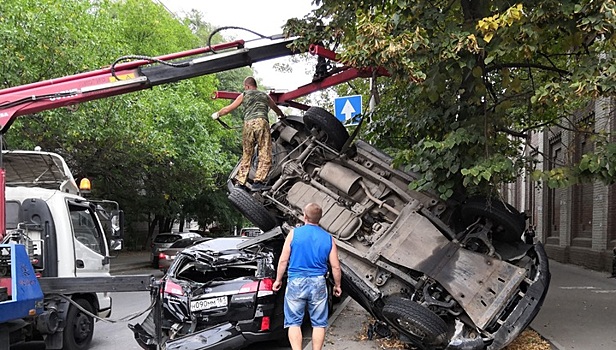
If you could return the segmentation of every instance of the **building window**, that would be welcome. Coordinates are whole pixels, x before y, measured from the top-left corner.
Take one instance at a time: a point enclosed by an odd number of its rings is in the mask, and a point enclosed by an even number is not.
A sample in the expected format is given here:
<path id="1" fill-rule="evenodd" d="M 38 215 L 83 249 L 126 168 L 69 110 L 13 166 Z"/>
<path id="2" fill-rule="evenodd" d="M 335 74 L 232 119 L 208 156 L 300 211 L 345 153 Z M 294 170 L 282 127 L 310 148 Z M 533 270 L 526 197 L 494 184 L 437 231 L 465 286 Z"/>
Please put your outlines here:
<path id="1" fill-rule="evenodd" d="M 572 212 L 572 246 L 591 247 L 594 193 L 593 183 L 583 183 L 572 186 L 572 204 L 571 208 Z M 578 125 L 579 131 L 575 135 L 574 161 L 579 162 L 584 154 L 592 153 L 594 150 L 594 144 L 590 138 L 590 133 L 594 131 L 594 114 L 591 115 L 579 121 Z"/>
<path id="2" fill-rule="evenodd" d="M 560 235 L 560 230 L 561 208 L 560 203 L 564 190 L 560 188 L 548 188 L 547 203 L 547 219 L 548 225 L 547 230 L 548 243 L 554 244 L 558 244 Z M 564 165 L 564 153 L 560 135 L 558 135 L 550 140 L 549 145 L 549 161 L 547 166 L 549 170 L 555 169 Z"/>

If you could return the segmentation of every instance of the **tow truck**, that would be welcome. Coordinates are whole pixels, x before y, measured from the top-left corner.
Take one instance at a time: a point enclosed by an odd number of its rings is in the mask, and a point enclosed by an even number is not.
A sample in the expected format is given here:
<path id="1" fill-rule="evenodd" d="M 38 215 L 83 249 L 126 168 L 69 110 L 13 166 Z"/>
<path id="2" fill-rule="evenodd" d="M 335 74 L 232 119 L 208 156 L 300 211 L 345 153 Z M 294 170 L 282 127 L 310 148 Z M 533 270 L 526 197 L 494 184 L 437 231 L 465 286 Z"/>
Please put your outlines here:
<path id="1" fill-rule="evenodd" d="M 35 298 L 35 307 L 27 306 L 27 313 L 15 311 L 15 302 L 21 302 L 15 288 L 4 294 L 10 300 L 0 301 L 0 330 L 5 330 L 0 335 L 0 347 L 4 349 L 16 342 L 25 342 L 42 335 L 47 349 L 83 350 L 88 348 L 93 334 L 93 313 L 103 317 L 110 315 L 112 301 L 106 293 L 111 292 L 150 290 L 154 282 L 149 275 L 109 276 L 109 247 L 121 239 L 121 231 L 109 243 L 96 213 L 96 204 L 66 188 L 75 187 L 73 178 L 65 173 L 56 189 L 36 188 L 37 193 L 10 200 L 9 192 L 17 191 L 5 185 L 5 164 L 0 163 L 0 236 L 4 236 L 2 249 L 0 273 L 6 284 L 14 285 L 22 283 L 13 270 L 18 265 L 29 265 L 23 261 L 28 259 L 37 278 L 28 280 L 26 287 Z M 0 138 L 6 133 L 17 117 L 151 88 L 155 86 L 247 66 L 263 61 L 303 53 L 290 48 L 296 38 L 285 38 L 280 35 L 271 37 L 265 45 L 249 47 L 244 39 L 151 58 L 140 58 L 127 62 L 121 62 L 131 57 L 120 58 L 108 67 L 92 71 L 0 90 Z M 307 51 L 318 59 L 314 80 L 288 93 L 269 92 L 276 104 L 307 110 L 309 106 L 293 101 L 298 98 L 360 77 L 368 78 L 388 74 L 384 69 L 356 68 L 341 64 L 335 66 L 330 63 L 338 61 L 336 53 L 320 45 L 311 45 Z M 82 224 L 98 235 L 98 242 L 82 240 L 75 230 Z M 239 93 L 216 91 L 213 98 L 234 99 Z M 54 195 L 62 200 L 54 204 L 46 200 Z M 64 207 L 64 212 L 54 211 L 55 207 Z M 74 212 L 67 213 L 65 208 L 75 208 Z M 27 251 L 26 257 L 15 252 Z M 10 223 L 8 217 L 18 218 Z M 54 191 L 43 196 L 44 191 Z M 51 160 L 48 164 L 61 162 Z M 64 226 L 53 225 L 65 222 Z"/>

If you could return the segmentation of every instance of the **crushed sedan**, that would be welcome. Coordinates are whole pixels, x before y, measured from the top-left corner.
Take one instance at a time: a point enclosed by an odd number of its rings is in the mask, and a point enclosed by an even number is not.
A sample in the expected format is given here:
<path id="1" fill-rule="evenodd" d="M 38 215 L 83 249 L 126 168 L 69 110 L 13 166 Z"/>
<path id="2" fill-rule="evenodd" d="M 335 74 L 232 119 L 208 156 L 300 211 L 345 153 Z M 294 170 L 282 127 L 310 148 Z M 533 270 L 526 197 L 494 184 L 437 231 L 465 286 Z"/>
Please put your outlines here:
<path id="1" fill-rule="evenodd" d="M 289 116 L 271 126 L 273 158 L 266 191 L 254 191 L 233 184 L 234 170 L 228 183 L 230 202 L 248 219 L 265 232 L 280 225 L 285 231 L 302 222 L 302 208 L 309 202 L 319 203 L 324 210 L 320 225 L 332 234 L 338 244 L 343 276 L 343 289 L 376 318 L 397 329 L 406 341 L 420 349 L 501 349 L 514 340 L 530 323 L 539 311 L 548 290 L 550 278 L 547 256 L 541 243 L 525 244 L 521 238 L 526 225 L 526 216 L 498 198 L 472 197 L 457 193 L 449 200 L 443 201 L 436 194 L 411 190 L 409 185 L 418 175 L 392 166 L 392 158 L 364 141 L 353 139 L 342 124 L 330 113 L 320 107 L 311 107 L 301 116 Z"/>
<path id="2" fill-rule="evenodd" d="M 258 242 L 245 245 L 249 238 L 231 237 L 216 238 L 188 247 L 180 252 L 160 282 L 159 291 L 152 290 L 152 300 L 161 299 L 141 324 L 129 325 L 138 343 L 143 349 L 159 349 L 159 345 L 168 350 L 175 349 L 237 349 L 255 342 L 277 339 L 285 339 L 283 304 L 284 293 L 276 293 L 271 289 L 276 276 L 276 269 L 283 242 L 281 235 L 279 239 L 269 239 L 266 245 Z"/>

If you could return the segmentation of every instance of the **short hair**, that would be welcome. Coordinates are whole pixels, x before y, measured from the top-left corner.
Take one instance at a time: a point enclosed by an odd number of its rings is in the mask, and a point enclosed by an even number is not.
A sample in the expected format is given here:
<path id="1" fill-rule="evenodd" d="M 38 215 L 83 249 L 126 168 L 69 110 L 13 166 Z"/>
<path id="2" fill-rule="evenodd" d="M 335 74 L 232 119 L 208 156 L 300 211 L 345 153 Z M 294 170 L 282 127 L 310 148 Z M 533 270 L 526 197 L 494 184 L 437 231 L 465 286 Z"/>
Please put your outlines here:
<path id="1" fill-rule="evenodd" d="M 254 77 L 250 76 L 246 78 L 245 77 L 244 84 L 253 87 L 257 88 L 257 83 Z"/>
<path id="2" fill-rule="evenodd" d="M 308 203 L 304 208 L 304 214 L 308 222 L 316 224 L 319 223 L 320 220 L 322 216 L 322 209 L 318 204 L 314 203 Z"/>

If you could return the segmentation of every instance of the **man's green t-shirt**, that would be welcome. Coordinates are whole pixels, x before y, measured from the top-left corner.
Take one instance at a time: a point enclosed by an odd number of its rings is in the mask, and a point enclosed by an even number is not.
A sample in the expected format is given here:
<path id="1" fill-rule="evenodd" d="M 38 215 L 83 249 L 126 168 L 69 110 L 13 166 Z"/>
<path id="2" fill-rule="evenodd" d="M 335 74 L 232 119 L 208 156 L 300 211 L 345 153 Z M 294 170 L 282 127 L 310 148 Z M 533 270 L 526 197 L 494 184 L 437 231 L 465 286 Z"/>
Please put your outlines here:
<path id="1" fill-rule="evenodd" d="M 243 99 L 242 104 L 244 108 L 244 121 L 253 120 L 253 119 L 262 118 L 268 121 L 268 117 L 267 117 L 269 109 L 268 101 L 269 97 L 266 93 L 258 90 L 246 90 L 243 94 Z"/>

